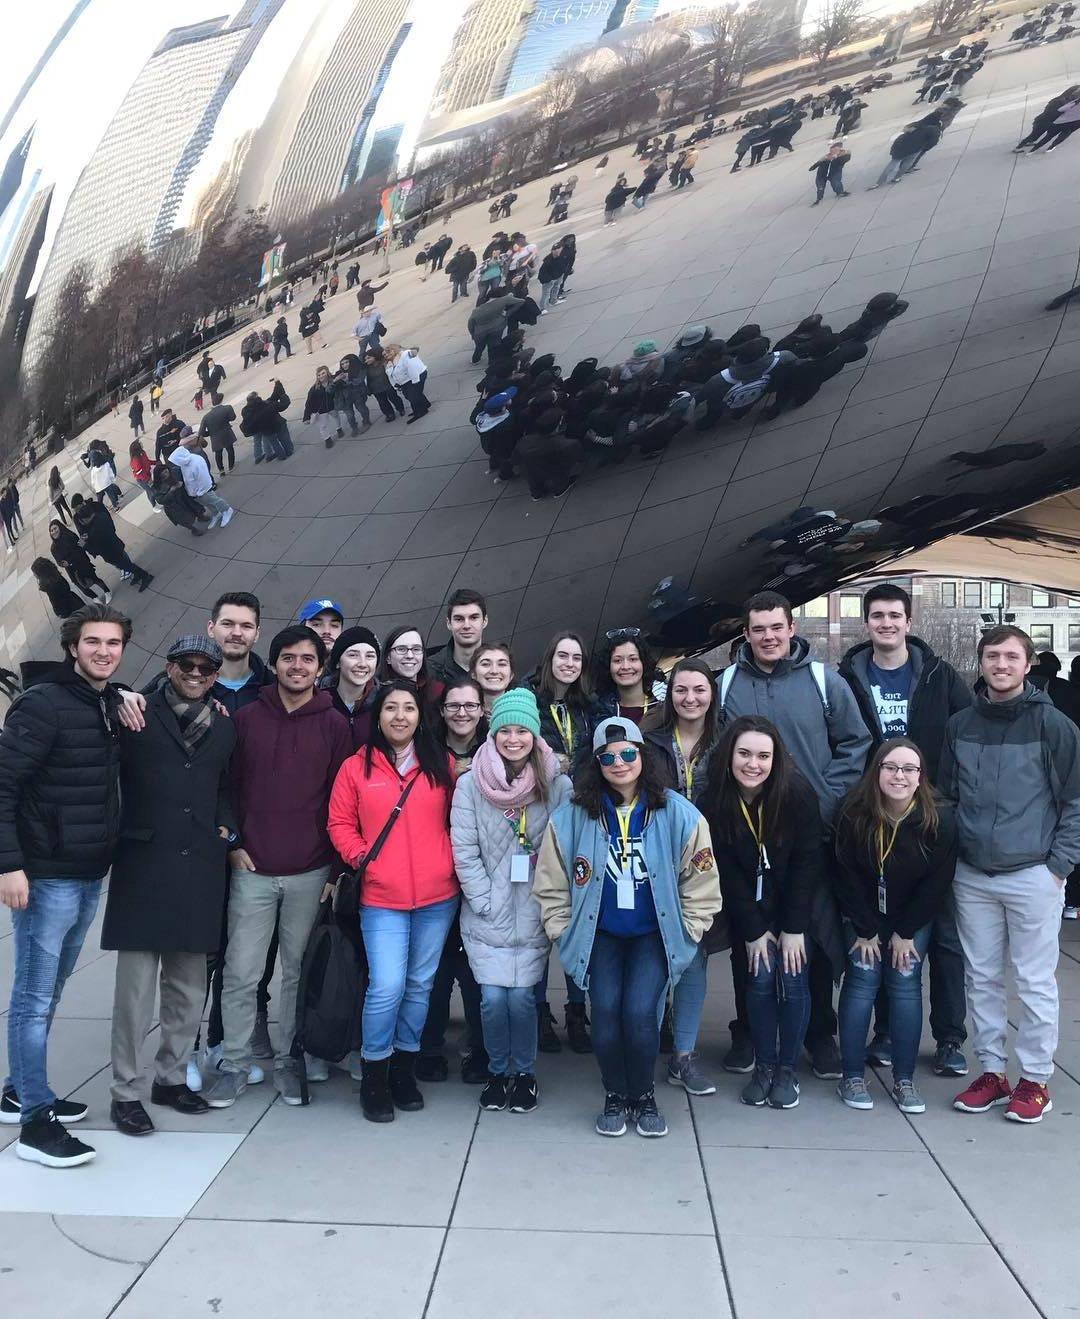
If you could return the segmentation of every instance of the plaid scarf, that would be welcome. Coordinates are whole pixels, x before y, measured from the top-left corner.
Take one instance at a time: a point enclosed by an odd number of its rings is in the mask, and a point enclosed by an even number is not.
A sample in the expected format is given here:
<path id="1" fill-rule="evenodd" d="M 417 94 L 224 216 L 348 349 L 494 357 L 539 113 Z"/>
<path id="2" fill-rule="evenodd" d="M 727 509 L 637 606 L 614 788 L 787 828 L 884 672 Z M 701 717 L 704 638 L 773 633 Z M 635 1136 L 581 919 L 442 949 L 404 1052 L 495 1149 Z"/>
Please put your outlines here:
<path id="1" fill-rule="evenodd" d="M 212 708 L 208 700 L 194 702 L 186 700 L 177 694 L 171 683 L 167 681 L 163 689 L 166 702 L 177 718 L 180 725 L 181 733 L 186 748 L 189 754 L 193 753 L 210 733 L 213 715 Z"/>

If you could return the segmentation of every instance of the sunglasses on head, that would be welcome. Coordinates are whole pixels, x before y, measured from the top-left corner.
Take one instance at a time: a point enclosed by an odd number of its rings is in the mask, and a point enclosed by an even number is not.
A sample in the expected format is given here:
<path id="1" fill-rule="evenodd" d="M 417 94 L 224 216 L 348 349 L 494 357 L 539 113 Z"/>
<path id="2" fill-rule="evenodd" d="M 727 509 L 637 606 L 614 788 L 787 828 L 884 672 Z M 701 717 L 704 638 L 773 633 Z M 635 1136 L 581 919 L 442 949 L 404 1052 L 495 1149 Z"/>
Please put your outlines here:
<path id="1" fill-rule="evenodd" d="M 209 663 L 203 663 L 185 658 L 179 658 L 174 662 L 181 671 L 188 675 L 197 675 L 201 677 L 208 677 L 218 673 L 218 668 Z"/>
<path id="2" fill-rule="evenodd" d="M 626 627 L 608 630 L 605 634 L 607 641 L 613 641 L 631 639 L 637 638 L 641 636 L 641 629 L 636 627 Z"/>
<path id="3" fill-rule="evenodd" d="M 627 764 L 633 764 L 638 759 L 638 751 L 636 747 L 631 746 L 623 749 L 619 753 L 603 752 L 598 753 L 596 758 L 602 766 L 609 767 L 615 764 L 616 760 L 620 759 Z"/>

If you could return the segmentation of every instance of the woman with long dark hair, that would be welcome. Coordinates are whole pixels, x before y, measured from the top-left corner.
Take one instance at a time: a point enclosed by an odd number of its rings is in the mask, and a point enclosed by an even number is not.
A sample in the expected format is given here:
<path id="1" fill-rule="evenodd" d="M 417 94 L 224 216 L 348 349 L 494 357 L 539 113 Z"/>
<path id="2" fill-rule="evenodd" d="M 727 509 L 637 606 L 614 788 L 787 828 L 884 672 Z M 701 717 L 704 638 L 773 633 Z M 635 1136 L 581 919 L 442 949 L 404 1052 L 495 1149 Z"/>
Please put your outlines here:
<path id="1" fill-rule="evenodd" d="M 74 592 L 69 584 L 61 575 L 55 563 L 38 556 L 31 564 L 31 570 L 39 589 L 47 598 L 54 614 L 62 620 L 81 609 L 86 602 Z"/>
<path id="2" fill-rule="evenodd" d="M 444 684 L 431 676 L 427 670 L 425 648 L 422 635 L 415 627 L 405 624 L 392 629 L 384 641 L 379 676 L 380 681 L 387 682 L 400 678 L 415 684 L 424 704 L 433 707 L 437 706 L 444 692 Z"/>
<path id="3" fill-rule="evenodd" d="M 54 465 L 50 472 L 48 480 L 48 499 L 65 526 L 69 520 L 73 521 L 73 516 L 66 500 L 64 483 L 60 475 L 58 467 Z"/>
<path id="4" fill-rule="evenodd" d="M 744 1104 L 786 1109 L 798 1106 L 799 1084 L 795 1069 L 811 1014 L 808 969 L 816 893 L 824 888 L 819 815 L 815 793 L 796 771 L 774 725 L 759 715 L 738 717 L 727 726 L 711 758 L 709 781 L 700 802 L 714 840 L 725 906 L 733 938 L 742 944 L 746 1014 L 756 1057 L 753 1075 L 740 1096 Z M 742 989 L 736 976 L 736 994 Z"/>
<path id="5" fill-rule="evenodd" d="M 636 725 L 665 698 L 666 686 L 653 654 L 639 628 L 629 627 L 609 630 L 594 657 L 594 686 L 599 703 L 608 715 L 631 719 Z"/>
<path id="6" fill-rule="evenodd" d="M 706 789 L 708 759 L 718 737 L 717 699 L 712 671 L 703 660 L 692 658 L 679 661 L 670 672 L 664 702 L 641 721 L 647 742 L 657 750 L 669 787 L 697 805 Z M 716 1087 L 702 1070 L 695 1052 L 707 989 L 707 962 L 709 953 L 727 947 L 726 922 L 716 921 L 698 946 L 697 953 L 673 992 L 670 1013 L 673 1046 L 667 1072 L 668 1084 L 682 1086 L 690 1095 L 701 1096 L 715 1093 Z"/>
<path id="7" fill-rule="evenodd" d="M 425 720 L 423 703 L 415 683 L 396 677 L 380 690 L 373 705 L 370 741 L 343 764 L 331 793 L 328 824 L 331 841 L 347 865 L 359 866 L 392 818 L 393 823 L 377 855 L 364 870 L 360 893 L 360 925 L 369 967 L 369 983 L 364 1001 L 361 1098 L 365 1117 L 374 1122 L 392 1121 L 395 1107 L 412 1112 L 425 1106 L 414 1073 L 434 975 L 460 899 L 449 838 L 450 767 Z"/>
<path id="8" fill-rule="evenodd" d="M 80 542 L 76 533 L 56 519 L 49 522 L 50 554 L 57 564 L 65 570 L 75 587 L 91 600 L 101 599 L 108 604 L 113 593 L 97 575 L 92 561 Z"/>
<path id="9" fill-rule="evenodd" d="M 659 1008 L 669 983 L 676 984 L 695 955 L 697 945 L 721 908 L 720 887 L 707 824 L 695 806 L 665 787 L 656 756 L 632 721 L 624 717 L 604 719 L 593 733 L 593 755 L 577 770 L 573 802 L 555 811 L 543 841 L 533 886 L 548 938 L 559 941 L 561 958 L 579 986 L 590 991 L 594 1047 L 606 1092 L 605 1107 L 595 1122 L 598 1135 L 623 1136 L 629 1118 L 642 1136 L 666 1136 L 667 1125 L 654 1100 L 654 1071 L 659 1049 Z"/>
<path id="10" fill-rule="evenodd" d="M 838 1010 L 843 1076 L 837 1091 L 848 1108 L 871 1109 L 874 1101 L 865 1083 L 866 1043 L 873 1003 L 883 983 L 889 1001 L 894 1103 L 905 1113 L 924 1113 L 926 1105 L 913 1081 L 923 1021 L 921 972 L 934 920 L 947 901 L 956 865 L 958 845 L 956 825 L 951 810 L 937 799 L 924 770 L 923 757 L 915 741 L 895 737 L 879 746 L 859 783 L 847 795 L 838 814 L 836 830 L 836 892 L 844 922 L 847 961 Z"/>

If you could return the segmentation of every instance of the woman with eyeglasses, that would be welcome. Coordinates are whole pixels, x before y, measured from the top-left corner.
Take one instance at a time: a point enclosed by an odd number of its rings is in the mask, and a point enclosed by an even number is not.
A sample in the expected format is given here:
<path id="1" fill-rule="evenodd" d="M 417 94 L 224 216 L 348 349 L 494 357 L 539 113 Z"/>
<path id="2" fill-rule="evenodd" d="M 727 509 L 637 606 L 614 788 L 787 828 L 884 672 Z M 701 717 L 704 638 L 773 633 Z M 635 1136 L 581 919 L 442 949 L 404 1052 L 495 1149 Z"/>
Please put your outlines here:
<path id="1" fill-rule="evenodd" d="M 432 983 L 460 899 L 449 838 L 449 809 L 452 787 L 449 764 L 426 722 L 422 700 L 414 682 L 395 677 L 380 689 L 375 701 L 370 742 L 343 763 L 330 797 L 328 829 L 333 845 L 348 866 L 359 866 L 392 817 L 393 823 L 377 855 L 363 871 L 360 896 L 360 925 L 370 975 L 363 1008 L 361 1101 L 365 1118 L 373 1122 L 392 1122 L 396 1108 L 408 1112 L 423 1109 L 424 1099 L 416 1083 L 415 1069 Z"/>
<path id="2" fill-rule="evenodd" d="M 459 985 L 467 1028 L 467 1050 L 461 1061 L 461 1079 L 467 1084 L 487 1084 L 489 1059 L 484 1047 L 480 1008 L 480 993 L 463 945 L 459 920 L 456 916 L 446 938 L 432 987 L 427 1017 L 421 1037 L 416 1073 L 419 1081 L 440 1082 L 448 1080 L 449 1069 L 444 1049 L 454 982 Z M 483 714 L 483 692 L 472 678 L 455 679 L 444 693 L 438 719 L 434 722 L 435 738 L 448 755 L 452 777 L 455 784 L 471 767 L 473 757 L 487 736 L 488 726 Z"/>
<path id="3" fill-rule="evenodd" d="M 638 628 L 622 628 L 607 631 L 604 642 L 594 657 L 595 689 L 598 696 L 598 703 L 607 714 L 630 720 L 636 724 L 665 699 L 666 685 L 650 648 Z"/>
<path id="4" fill-rule="evenodd" d="M 756 715 L 735 718 L 725 729 L 711 759 L 709 781 L 699 802 L 714 838 L 726 913 L 733 937 L 745 948 L 735 993 L 745 992 L 746 1014 L 756 1057 L 753 1074 L 740 1095 L 743 1104 L 788 1109 L 798 1106 L 800 1089 L 796 1069 L 810 1017 L 809 962 L 813 932 L 819 931 L 828 901 L 824 886 L 818 805 L 812 789 L 795 769 L 773 723 Z"/>
<path id="5" fill-rule="evenodd" d="M 379 674 L 380 681 L 387 682 L 399 677 L 416 684 L 423 704 L 437 708 L 444 691 L 444 684 L 430 675 L 427 671 L 425 646 L 420 631 L 408 625 L 402 625 L 392 630 L 386 637 Z"/>
<path id="6" fill-rule="evenodd" d="M 923 1022 L 921 973 L 934 919 L 946 903 L 957 861 L 957 830 L 951 810 L 939 800 L 925 775 L 922 754 L 910 738 L 893 738 L 880 745 L 859 783 L 848 793 L 837 816 L 835 888 L 843 919 L 847 963 L 838 1006 L 839 1038 L 844 1072 L 837 1091 L 848 1108 L 871 1110 L 874 1101 L 865 1081 L 866 1045 L 873 1003 L 883 983 L 889 1000 L 893 1082 L 891 1097 L 903 1113 L 923 1113 L 926 1105 L 913 1080 Z"/>
<path id="7" fill-rule="evenodd" d="M 451 814 L 451 835 L 456 869 L 463 894 L 461 933 L 472 970 L 480 987 L 484 1045 L 489 1058 L 490 1079 L 480 1097 L 480 1107 L 490 1111 L 532 1112 L 539 1102 L 535 1068 L 538 1040 L 535 988 L 542 974 L 546 974 L 549 946 L 532 889 L 536 853 L 552 810 L 571 798 L 571 782 L 559 772 L 557 759 L 541 738 L 536 696 L 525 688 L 514 688 L 496 698 L 490 721 L 490 732 L 455 791 Z"/>
<path id="8" fill-rule="evenodd" d="M 587 669 L 587 652 L 582 638 L 575 633 L 563 633 L 552 639 L 536 672 L 527 684 L 536 691 L 543 741 L 557 754 L 561 773 L 572 775 L 575 767 L 589 753 L 593 727 L 601 714 L 592 698 Z M 568 1043 L 573 1051 L 582 1054 L 592 1052 L 585 996 L 570 976 L 564 973 L 567 995 L 565 1022 Z M 555 1029 L 555 1020 L 547 1000 L 548 976 L 546 966 L 543 976 L 537 984 L 537 1012 L 541 1052 L 561 1052 L 562 1043 Z"/>
<path id="9" fill-rule="evenodd" d="M 655 1102 L 654 1075 L 659 1048 L 659 1016 L 667 985 L 678 983 L 721 906 L 719 881 L 707 823 L 693 804 L 665 787 L 656 754 L 629 718 L 606 718 L 595 729 L 592 756 L 583 761 L 575 777 L 573 802 L 555 811 L 541 846 L 534 886 L 548 938 L 559 941 L 561 958 L 578 985 L 590 993 L 594 1047 L 607 1097 L 594 1129 L 603 1136 L 623 1136 L 629 1118 L 642 1136 L 662 1137 L 669 1129 Z"/>
<path id="10" fill-rule="evenodd" d="M 709 666 L 697 658 L 679 661 L 670 672 L 665 699 L 642 722 L 646 741 L 657 749 L 667 785 L 697 805 L 705 791 L 709 757 L 719 734 L 713 675 Z M 690 1095 L 701 1096 L 715 1094 L 716 1086 L 702 1070 L 695 1052 L 707 990 L 707 961 L 710 953 L 728 947 L 726 920 L 717 920 L 699 945 L 695 957 L 673 992 L 671 1006 L 672 1051 L 667 1071 L 668 1084 L 682 1086 Z"/>
<path id="11" fill-rule="evenodd" d="M 474 654 L 470 663 L 470 676 L 476 680 L 483 693 L 485 715 L 490 716 L 496 698 L 512 687 L 514 680 L 514 666 L 511 651 L 505 643 L 493 642 L 481 644 Z"/>

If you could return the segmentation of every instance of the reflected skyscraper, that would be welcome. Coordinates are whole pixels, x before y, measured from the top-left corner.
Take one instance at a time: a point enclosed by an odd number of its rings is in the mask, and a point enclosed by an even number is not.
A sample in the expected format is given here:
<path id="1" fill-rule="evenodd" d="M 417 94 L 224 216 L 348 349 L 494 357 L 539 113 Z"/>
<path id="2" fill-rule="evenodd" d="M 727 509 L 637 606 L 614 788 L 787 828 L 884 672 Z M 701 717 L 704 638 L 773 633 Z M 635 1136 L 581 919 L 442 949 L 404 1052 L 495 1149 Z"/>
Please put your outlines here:
<path id="1" fill-rule="evenodd" d="M 26 193 L 21 204 L 21 210 L 13 230 L 0 277 L 0 342 L 6 344 L 12 340 L 18 344 L 25 335 L 27 327 L 24 311 L 24 303 L 44 239 L 53 191 L 52 186 Z"/>
<path id="2" fill-rule="evenodd" d="M 653 16 L 659 0 L 539 0 L 530 17 L 527 28 L 514 57 L 505 87 L 505 95 L 513 95 L 540 84 L 564 55 L 595 43 L 607 32 L 631 22 L 645 21 Z"/>
<path id="3" fill-rule="evenodd" d="M 2 217 L 8 205 L 20 187 L 26 162 L 34 132 L 35 125 L 31 125 L 10 152 L 0 177 L 0 217 Z"/>
<path id="4" fill-rule="evenodd" d="M 29 73 L 0 120 L 0 139 L 6 132 L 8 127 L 37 80 L 80 16 L 90 3 L 90 0 L 76 0 L 67 17 L 57 30 Z"/>
<path id="5" fill-rule="evenodd" d="M 536 6 L 534 0 L 473 0 L 455 36 L 451 53 L 442 70 L 432 103 L 432 115 L 451 114 L 504 96 L 512 61 L 525 34 Z"/>

